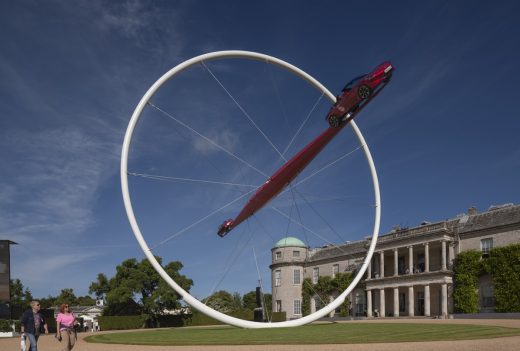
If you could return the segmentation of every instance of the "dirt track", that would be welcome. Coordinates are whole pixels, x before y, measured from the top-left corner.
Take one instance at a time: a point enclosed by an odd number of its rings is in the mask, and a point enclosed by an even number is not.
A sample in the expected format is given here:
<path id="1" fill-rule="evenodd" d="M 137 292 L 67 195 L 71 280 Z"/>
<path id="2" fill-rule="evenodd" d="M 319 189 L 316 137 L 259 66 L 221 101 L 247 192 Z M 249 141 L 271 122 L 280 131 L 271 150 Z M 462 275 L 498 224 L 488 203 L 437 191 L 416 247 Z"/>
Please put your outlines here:
<path id="1" fill-rule="evenodd" d="M 91 343 L 86 342 L 82 339 L 92 333 L 81 333 L 74 349 L 76 351 L 163 351 L 167 350 L 182 351 L 255 351 L 261 350 L 284 351 L 312 351 L 316 350 L 323 351 L 356 350 L 369 351 L 379 351 L 383 350 L 396 351 L 415 351 L 419 350 L 452 351 L 475 351 L 486 350 L 515 351 L 520 350 L 520 336 L 490 339 L 453 341 L 419 342 L 384 344 L 313 345 L 269 345 L 247 346 L 153 346 L 131 345 L 115 345 Z M 494 325 L 507 327 L 520 328 L 520 320 L 477 320 L 473 319 L 467 320 L 446 320 L 404 319 L 402 320 L 388 320 L 387 323 L 411 323 L 476 324 Z M 60 350 L 62 345 L 49 335 L 45 335 L 40 338 L 38 345 L 39 351 Z M 20 350 L 19 337 L 0 339 L 0 351 Z M 355 321 L 363 323 L 374 323 L 374 321 Z M 377 323 L 382 322 L 378 319 Z"/>

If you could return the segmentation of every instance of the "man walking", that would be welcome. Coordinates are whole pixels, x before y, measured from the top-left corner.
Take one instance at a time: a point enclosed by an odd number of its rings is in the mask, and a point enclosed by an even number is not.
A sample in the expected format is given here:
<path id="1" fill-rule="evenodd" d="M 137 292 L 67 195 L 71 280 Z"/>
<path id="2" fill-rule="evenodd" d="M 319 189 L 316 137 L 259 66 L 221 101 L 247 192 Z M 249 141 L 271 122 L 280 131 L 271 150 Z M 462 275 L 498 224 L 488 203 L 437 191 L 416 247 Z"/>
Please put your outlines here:
<path id="1" fill-rule="evenodd" d="M 40 334 L 44 332 L 48 335 L 48 328 L 42 315 L 39 313 L 40 309 L 40 305 L 39 301 L 32 301 L 30 305 L 31 305 L 31 309 L 27 310 L 22 316 L 21 323 L 21 332 L 26 335 L 30 342 L 30 351 L 37 351 L 37 342 Z"/>

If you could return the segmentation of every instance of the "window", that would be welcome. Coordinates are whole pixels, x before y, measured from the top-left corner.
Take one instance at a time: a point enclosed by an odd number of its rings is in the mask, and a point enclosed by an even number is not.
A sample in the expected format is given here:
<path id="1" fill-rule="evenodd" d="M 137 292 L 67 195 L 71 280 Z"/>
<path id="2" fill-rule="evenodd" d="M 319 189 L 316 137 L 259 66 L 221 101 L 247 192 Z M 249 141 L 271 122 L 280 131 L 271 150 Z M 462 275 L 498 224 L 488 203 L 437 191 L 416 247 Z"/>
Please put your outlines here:
<path id="1" fill-rule="evenodd" d="M 301 300 L 294 300 L 294 315 L 301 315 Z"/>
<path id="2" fill-rule="evenodd" d="M 481 242 L 481 246 L 482 256 L 487 256 L 489 255 L 490 251 L 493 247 L 493 240 L 492 238 L 488 238 L 486 239 L 482 239 Z"/>
<path id="3" fill-rule="evenodd" d="M 300 251 L 293 251 L 293 252 L 292 256 L 295 257 L 300 257 Z"/>
<path id="4" fill-rule="evenodd" d="M 276 312 L 282 312 L 282 301 L 280 300 L 276 300 Z"/>
<path id="5" fill-rule="evenodd" d="M 314 284 L 318 283 L 319 275 L 319 269 L 320 268 L 317 267 L 313 268 L 313 282 Z"/>
<path id="6" fill-rule="evenodd" d="M 316 297 L 314 300 L 315 307 L 315 311 L 319 311 L 317 310 L 321 309 L 321 302 L 319 298 L 320 297 Z"/>
<path id="7" fill-rule="evenodd" d="M 296 284 L 301 284 L 300 271 L 300 269 L 294 269 L 293 274 L 293 283 Z"/>
<path id="8" fill-rule="evenodd" d="M 405 264 L 405 257 L 403 256 L 398 256 L 398 274 L 401 275 L 406 273 L 406 270 L 407 268 Z"/>
<path id="9" fill-rule="evenodd" d="M 276 270 L 275 273 L 275 286 L 281 286 L 281 270 Z"/>
<path id="10" fill-rule="evenodd" d="M 339 264 L 334 264 L 332 267 L 332 278 L 335 278 L 336 276 L 339 272 Z"/>
<path id="11" fill-rule="evenodd" d="M 481 286 L 481 307 L 486 308 L 494 307 L 495 303 L 494 302 L 493 285 L 489 284 L 488 284 Z"/>
<path id="12" fill-rule="evenodd" d="M 282 254 L 281 251 L 277 251 L 276 253 L 275 251 L 275 261 L 280 260 L 282 258 Z"/>
<path id="13" fill-rule="evenodd" d="M 399 311 L 400 313 L 404 313 L 406 310 L 406 294 L 404 293 L 399 293 Z"/>
<path id="14" fill-rule="evenodd" d="M 417 257 L 417 273 L 420 273 L 425 271 L 425 257 L 424 253 L 419 253 Z"/>

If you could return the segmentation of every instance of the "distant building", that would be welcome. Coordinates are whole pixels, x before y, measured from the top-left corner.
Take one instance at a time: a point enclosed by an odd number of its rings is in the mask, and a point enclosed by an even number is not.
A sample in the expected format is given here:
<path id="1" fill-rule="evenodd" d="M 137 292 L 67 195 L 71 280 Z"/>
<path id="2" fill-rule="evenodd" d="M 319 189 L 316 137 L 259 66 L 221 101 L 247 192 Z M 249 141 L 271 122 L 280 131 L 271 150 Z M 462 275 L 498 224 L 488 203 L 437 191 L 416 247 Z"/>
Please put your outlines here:
<path id="1" fill-rule="evenodd" d="M 511 204 L 499 206 L 493 206 L 487 211 L 479 214 L 475 208 L 470 208 L 467 213 L 448 220 L 434 223 L 424 222 L 419 226 L 412 228 L 396 228 L 389 233 L 380 236 L 364 280 L 365 286 L 356 288 L 349 297 L 352 315 L 372 317 L 403 316 L 436 316 L 445 317 L 453 312 L 453 261 L 458 253 L 469 250 L 481 250 L 484 257 L 493 248 L 520 242 L 520 206 Z M 360 267 L 365 257 L 370 243 L 370 239 L 347 243 L 342 245 L 310 249 L 298 238 L 288 237 L 279 241 L 272 250 L 272 295 L 274 312 L 286 312 L 287 319 L 301 318 L 302 314 L 302 284 L 304 278 L 310 278 L 314 285 L 320 276 L 332 276 L 340 272 L 351 272 Z M 479 311 L 494 312 L 493 284 L 490 276 L 482 276 L 479 282 Z M 311 299 L 311 312 L 315 312 L 324 304 L 330 302 L 321 300 L 314 295 Z M 337 296 L 330 296 L 331 300 Z"/>
<path id="2" fill-rule="evenodd" d="M 95 305 L 97 306 L 70 306 L 70 311 L 75 314 L 76 317 L 81 317 L 85 316 L 93 319 L 97 319 L 97 317 L 101 316 L 103 310 L 103 306 L 99 306 Z M 52 308 L 54 311 L 54 317 L 55 317 L 60 313 L 59 306 L 57 306 Z"/>
<path id="3" fill-rule="evenodd" d="M 0 319 L 11 319 L 10 292 L 10 278 L 11 280 L 10 271 L 10 246 L 17 243 L 8 240 L 0 240 Z"/>

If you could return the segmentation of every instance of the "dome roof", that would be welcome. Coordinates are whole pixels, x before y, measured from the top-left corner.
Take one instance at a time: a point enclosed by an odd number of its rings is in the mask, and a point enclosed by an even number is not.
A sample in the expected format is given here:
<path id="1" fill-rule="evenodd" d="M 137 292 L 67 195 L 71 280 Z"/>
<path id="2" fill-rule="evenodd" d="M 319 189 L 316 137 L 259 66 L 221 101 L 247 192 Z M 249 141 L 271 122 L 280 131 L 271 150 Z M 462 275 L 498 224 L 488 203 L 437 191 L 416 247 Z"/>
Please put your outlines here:
<path id="1" fill-rule="evenodd" d="M 288 247 L 298 247 L 307 248 L 307 245 L 306 245 L 300 240 L 294 237 L 287 237 L 280 240 L 276 243 L 275 248 Z"/>

